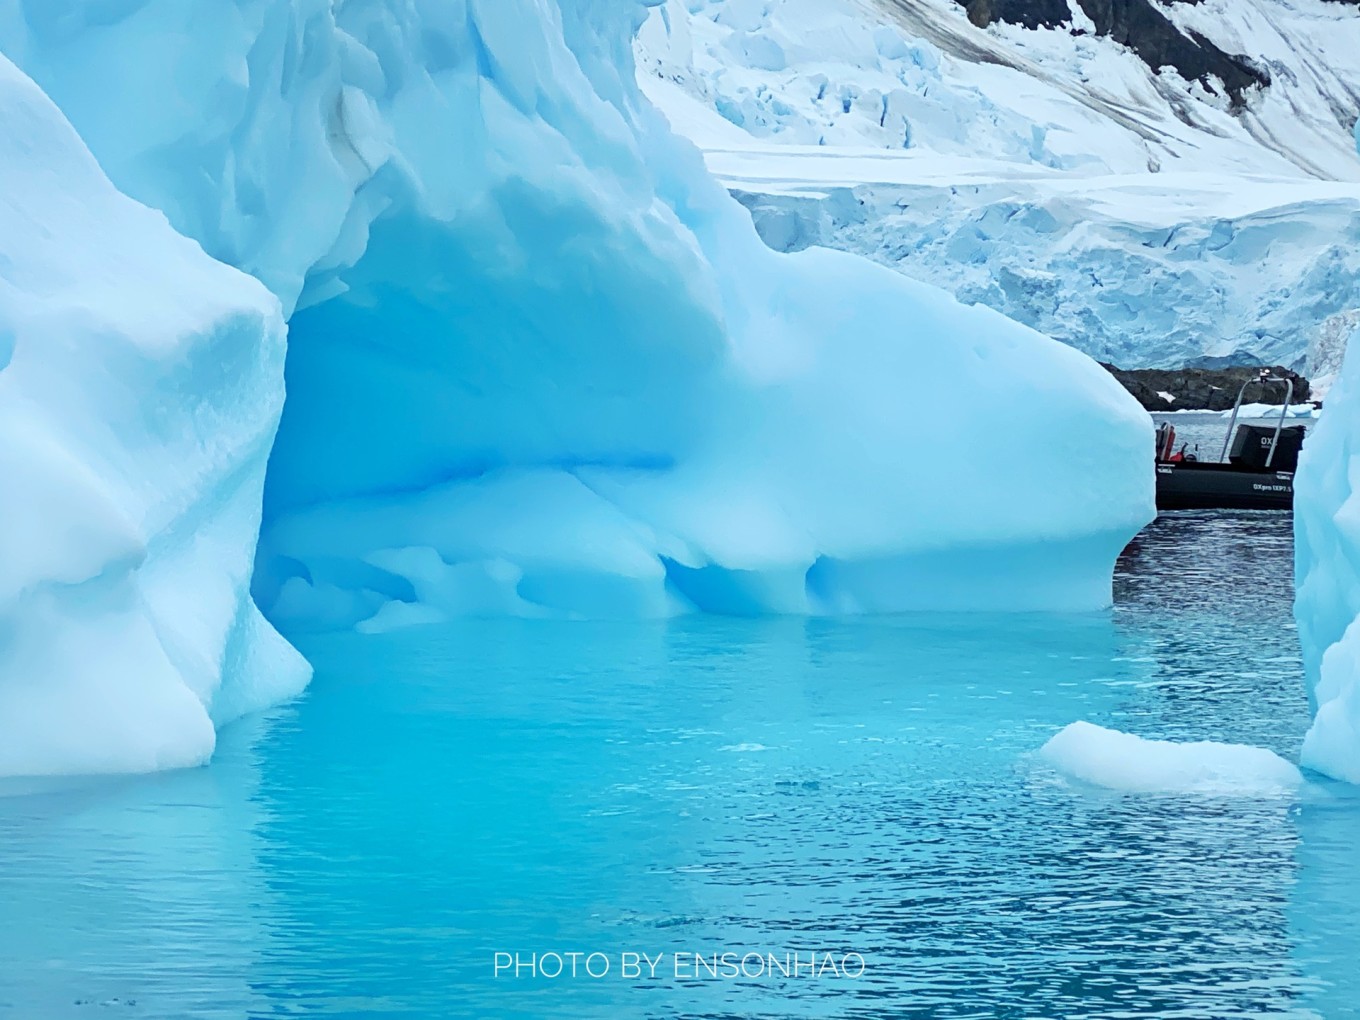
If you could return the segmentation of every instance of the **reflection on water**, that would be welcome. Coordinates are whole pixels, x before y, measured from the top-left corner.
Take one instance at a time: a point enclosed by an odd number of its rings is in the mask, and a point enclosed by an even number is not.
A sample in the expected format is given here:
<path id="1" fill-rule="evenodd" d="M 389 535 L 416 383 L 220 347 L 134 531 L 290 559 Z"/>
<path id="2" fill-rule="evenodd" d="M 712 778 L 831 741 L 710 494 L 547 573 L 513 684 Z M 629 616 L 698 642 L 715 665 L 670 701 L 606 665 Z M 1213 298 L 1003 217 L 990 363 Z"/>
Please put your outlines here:
<path id="1" fill-rule="evenodd" d="M 26 1017 L 790 1017 L 914 1017 L 1340 1016 L 1354 998 L 1359 894 L 1350 891 L 1360 807 L 1340 786 L 1318 784 L 1298 801 L 1132 796 L 1069 787 L 1032 756 L 1056 729 L 1080 717 L 1151 736 L 1204 737 L 1264 744 L 1292 758 L 1308 721 L 1289 607 L 1289 519 L 1266 515 L 1164 517 L 1121 561 L 1115 612 L 1081 617 L 908 617 L 844 621 L 693 619 L 664 625 L 480 622 L 376 637 L 334 636 L 309 645 L 318 679 L 303 701 L 226 732 L 210 769 L 0 801 L 0 1014 Z M 675 980 L 673 953 L 813 952 L 862 953 L 863 977 Z M 612 970 L 600 980 L 495 976 L 496 952 L 605 952 Z M 668 954 L 655 979 L 620 977 L 620 953 Z"/>

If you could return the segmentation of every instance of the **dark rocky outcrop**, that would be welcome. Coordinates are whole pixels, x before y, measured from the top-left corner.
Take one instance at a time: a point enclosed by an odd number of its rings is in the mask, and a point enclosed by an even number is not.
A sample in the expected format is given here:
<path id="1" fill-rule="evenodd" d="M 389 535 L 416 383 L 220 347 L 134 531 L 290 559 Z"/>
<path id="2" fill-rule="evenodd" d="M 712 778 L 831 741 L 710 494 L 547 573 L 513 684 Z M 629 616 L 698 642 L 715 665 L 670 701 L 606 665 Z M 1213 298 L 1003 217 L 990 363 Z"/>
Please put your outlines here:
<path id="1" fill-rule="evenodd" d="M 1129 47 L 1154 70 L 1170 65 L 1188 80 L 1197 80 L 1212 89 L 1220 82 L 1234 105 L 1243 105 L 1248 88 L 1269 86 L 1269 71 L 1249 55 L 1227 53 L 1210 40 L 1195 32 L 1182 33 L 1161 9 L 1165 2 L 1199 2 L 1195 0 L 1077 0 L 1082 10 L 1094 24 L 1096 32 Z M 1032 28 L 1071 25 L 1071 18 L 1065 0 L 956 0 L 966 8 L 971 22 L 983 27 L 997 20 Z M 1358 4 L 1360 0 L 1341 0 Z"/>
<path id="2" fill-rule="evenodd" d="M 971 21 L 980 28 L 997 21 L 1020 25 L 1031 29 L 1042 27 L 1054 28 L 1070 24 L 1070 12 L 1067 0 L 964 0 Z"/>
<path id="3" fill-rule="evenodd" d="M 1236 367 L 1217 369 L 1188 368 L 1175 370 L 1146 369 L 1142 370 L 1124 370 L 1108 364 L 1102 364 L 1147 410 L 1165 411 L 1183 409 L 1230 410 L 1243 383 L 1256 377 L 1260 369 L 1253 367 Z M 1248 387 L 1244 396 L 1244 403 L 1283 404 L 1287 387 L 1279 383 L 1265 384 L 1254 384 Z M 1296 404 L 1309 401 L 1310 387 L 1307 379 L 1283 367 L 1275 366 L 1270 369 L 1272 375 L 1289 378 L 1294 382 L 1293 400 Z M 1165 400 L 1160 393 L 1169 393 L 1175 397 L 1174 401 Z"/>

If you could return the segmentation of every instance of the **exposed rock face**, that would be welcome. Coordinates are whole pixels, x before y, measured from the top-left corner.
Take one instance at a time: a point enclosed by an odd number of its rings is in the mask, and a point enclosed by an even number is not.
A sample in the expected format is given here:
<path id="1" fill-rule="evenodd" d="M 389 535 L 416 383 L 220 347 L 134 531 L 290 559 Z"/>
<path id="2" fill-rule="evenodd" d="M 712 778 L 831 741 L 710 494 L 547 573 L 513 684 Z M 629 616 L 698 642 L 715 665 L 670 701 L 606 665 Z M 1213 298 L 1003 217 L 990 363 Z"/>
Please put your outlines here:
<path id="1" fill-rule="evenodd" d="M 989 0 L 967 0 L 966 5 L 967 14 L 971 23 L 977 27 L 986 28 L 996 17 Z"/>
<path id="2" fill-rule="evenodd" d="M 983 27 L 995 21 L 1001 21 L 1031 28 L 1047 27 L 1052 28 L 1069 24 L 1071 19 L 1067 0 L 967 0 L 966 5 L 973 23 Z"/>
<path id="3" fill-rule="evenodd" d="M 1218 369 L 1189 368 L 1176 370 L 1124 370 L 1108 364 L 1102 364 L 1149 411 L 1163 411 L 1187 409 L 1214 410 L 1231 410 L 1243 382 L 1255 377 L 1261 369 L 1253 367 L 1237 367 Z M 1248 386 L 1243 398 L 1244 403 L 1283 404 L 1287 387 L 1280 383 L 1254 384 Z M 1272 376 L 1291 379 L 1294 383 L 1293 400 L 1295 404 L 1310 400 L 1310 387 L 1307 379 L 1280 366 L 1270 368 Z M 1167 401 L 1162 393 L 1171 394 L 1175 400 Z"/>
<path id="4" fill-rule="evenodd" d="M 1152 69 L 1171 66 L 1188 80 L 1197 80 L 1212 89 L 1216 78 L 1236 105 L 1244 104 L 1247 89 L 1271 84 L 1268 70 L 1248 55 L 1230 54 L 1196 32 L 1184 33 L 1161 11 L 1159 0 L 1077 0 L 1083 12 L 1094 24 L 1097 33 L 1130 47 Z M 997 20 L 1032 28 L 1070 25 L 1072 20 L 1066 0 L 957 0 L 967 7 L 971 21 L 984 27 Z M 1340 0 L 1354 4 L 1360 0 Z M 1194 3 L 1198 0 L 1172 0 Z"/>
<path id="5" fill-rule="evenodd" d="M 1082 8 L 1096 25 L 1097 32 L 1129 46 L 1153 69 L 1171 65 L 1186 79 L 1204 81 L 1211 77 L 1219 78 L 1236 104 L 1241 103 L 1246 89 L 1255 85 L 1266 86 L 1270 84 L 1269 73 L 1248 56 L 1228 54 L 1198 33 L 1183 34 L 1150 0 L 1079 0 Z"/>

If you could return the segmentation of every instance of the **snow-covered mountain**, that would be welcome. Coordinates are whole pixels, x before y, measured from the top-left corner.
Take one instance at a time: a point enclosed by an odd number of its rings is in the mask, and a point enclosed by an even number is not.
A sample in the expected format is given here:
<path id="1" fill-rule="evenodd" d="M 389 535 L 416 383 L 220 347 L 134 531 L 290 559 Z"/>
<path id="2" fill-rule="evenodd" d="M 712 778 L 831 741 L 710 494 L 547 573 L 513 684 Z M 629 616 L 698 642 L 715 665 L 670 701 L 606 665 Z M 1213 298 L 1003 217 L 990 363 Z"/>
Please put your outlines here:
<path id="1" fill-rule="evenodd" d="M 785 251 L 820 243 L 852 250 L 1005 313 L 1101 358 L 1130 366 L 1174 366 L 1205 357 L 1287 364 L 1327 380 L 1360 302 L 1360 163 L 1353 134 L 1360 111 L 1360 7 L 1331 0 L 971 0 L 667 0 L 644 27 L 637 44 L 642 88 L 704 152 L 710 167 L 749 207 L 766 242 Z"/>

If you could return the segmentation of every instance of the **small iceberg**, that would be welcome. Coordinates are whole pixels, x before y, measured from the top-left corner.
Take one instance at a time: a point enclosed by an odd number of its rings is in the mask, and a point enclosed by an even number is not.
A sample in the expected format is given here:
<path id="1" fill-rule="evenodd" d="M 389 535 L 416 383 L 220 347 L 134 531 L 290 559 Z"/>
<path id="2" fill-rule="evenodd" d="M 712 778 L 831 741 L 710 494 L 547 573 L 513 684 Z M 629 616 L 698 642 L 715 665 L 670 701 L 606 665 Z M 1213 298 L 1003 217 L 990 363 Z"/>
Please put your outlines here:
<path id="1" fill-rule="evenodd" d="M 1265 748 L 1205 741 L 1189 742 L 1151 740 L 1081 721 L 1068 725 L 1044 745 L 1039 754 L 1066 776 L 1098 786 L 1131 793 L 1186 793 L 1243 796 L 1268 796 L 1284 794 L 1301 787 L 1305 780 L 1296 766 Z"/>

